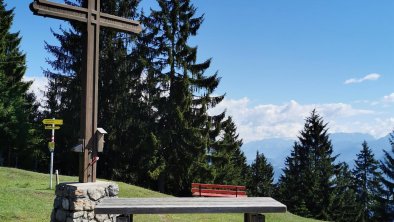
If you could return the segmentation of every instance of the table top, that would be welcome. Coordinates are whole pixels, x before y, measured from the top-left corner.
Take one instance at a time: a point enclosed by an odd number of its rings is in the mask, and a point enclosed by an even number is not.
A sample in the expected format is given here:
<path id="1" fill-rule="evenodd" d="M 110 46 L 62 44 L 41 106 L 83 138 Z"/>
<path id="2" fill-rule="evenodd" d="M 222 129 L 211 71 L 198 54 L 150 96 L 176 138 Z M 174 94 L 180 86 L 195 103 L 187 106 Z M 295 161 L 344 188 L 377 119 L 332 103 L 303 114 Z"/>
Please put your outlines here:
<path id="1" fill-rule="evenodd" d="M 270 197 L 258 197 L 236 198 L 215 198 L 193 197 L 191 198 L 104 198 L 95 208 L 95 213 L 98 214 L 166 214 L 189 213 L 286 213 L 286 206 Z"/>

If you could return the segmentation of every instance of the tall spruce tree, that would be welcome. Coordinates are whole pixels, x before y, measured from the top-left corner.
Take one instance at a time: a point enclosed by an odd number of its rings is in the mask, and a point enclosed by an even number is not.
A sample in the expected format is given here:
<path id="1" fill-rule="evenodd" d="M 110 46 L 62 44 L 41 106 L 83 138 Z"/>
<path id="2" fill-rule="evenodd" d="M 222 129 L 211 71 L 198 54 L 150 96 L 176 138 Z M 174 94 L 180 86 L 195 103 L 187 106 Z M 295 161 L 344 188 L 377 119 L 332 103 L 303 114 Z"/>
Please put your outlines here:
<path id="1" fill-rule="evenodd" d="M 179 195 L 189 195 L 190 185 L 194 178 L 212 177 L 212 172 L 207 161 L 207 153 L 209 148 L 214 146 L 223 126 L 224 112 L 217 115 L 208 115 L 207 110 L 213 107 L 222 100 L 223 96 L 214 97 L 212 94 L 220 82 L 216 74 L 206 77 L 203 72 L 210 67 L 210 60 L 200 63 L 196 63 L 197 47 L 188 46 L 188 38 L 195 35 L 204 17 L 195 17 L 196 9 L 187 1 L 159 1 L 159 9 L 147 16 L 141 15 L 140 19 L 144 25 L 144 31 L 133 40 L 129 36 L 103 29 L 100 34 L 99 112 L 98 124 L 109 132 L 103 154 L 100 159 L 98 175 L 111 179 L 117 179 Z M 69 152 L 70 148 L 77 143 L 79 135 L 74 123 L 79 121 L 80 83 L 83 72 L 83 50 L 76 46 L 82 44 L 85 33 L 83 24 L 71 23 L 71 28 L 54 34 L 61 46 L 47 45 L 47 49 L 56 58 L 50 62 L 54 71 L 46 71 L 50 84 L 47 92 L 49 116 L 64 118 L 63 135 L 56 152 L 63 156 L 59 165 L 65 173 L 76 173 L 75 161 L 76 155 Z M 101 3 L 101 11 L 133 19 L 137 16 L 135 12 L 140 0 L 112 0 Z M 75 4 L 85 6 L 86 1 L 79 0 Z M 66 4 L 74 4 L 67 0 Z"/>
<path id="2" fill-rule="evenodd" d="M 373 210 L 377 204 L 377 200 L 376 198 L 379 194 L 381 175 L 379 171 L 379 162 L 375 159 L 374 155 L 369 147 L 367 142 L 365 140 L 362 144 L 362 148 L 357 157 L 355 161 L 355 167 L 353 170 L 357 200 L 361 205 L 360 220 L 361 222 L 372 221 L 379 221 L 377 220 L 373 220 L 374 214 Z"/>
<path id="3" fill-rule="evenodd" d="M 154 91 L 155 81 L 152 77 L 147 75 L 146 68 L 146 62 L 149 57 L 146 52 L 146 37 L 145 31 L 137 36 L 119 33 L 111 30 L 104 30 L 101 57 L 102 70 L 101 83 L 102 88 L 100 101 L 102 101 L 102 117 L 99 123 L 108 129 L 109 135 L 102 165 L 104 170 L 103 176 L 147 187 L 152 187 L 152 179 L 149 175 L 150 165 L 151 159 L 154 155 L 156 140 L 152 133 L 156 130 L 154 117 L 156 114 L 152 109 L 152 90 Z M 104 12 L 132 19 L 140 19 L 139 14 L 135 12 L 141 0 L 118 0 L 103 2 L 102 7 Z"/>
<path id="4" fill-rule="evenodd" d="M 143 124 L 137 120 L 144 121 L 146 118 L 135 115 L 149 113 L 139 106 L 142 102 L 140 87 L 142 71 L 140 66 L 136 65 L 139 61 L 135 59 L 133 39 L 127 34 L 118 33 L 110 29 L 101 29 L 100 36 L 99 103 L 98 126 L 108 130 L 104 152 L 101 156 L 98 166 L 98 176 L 114 179 L 121 178 L 128 182 L 139 183 L 137 175 L 139 160 L 144 160 L 140 151 L 135 151 L 136 144 L 146 144 L 139 139 L 141 135 L 150 135 L 147 133 L 138 131 Z M 75 22 L 70 22 L 70 29 L 60 29 L 59 33 L 52 33 L 59 42 L 60 46 L 46 44 L 46 49 L 56 58 L 48 63 L 52 66 L 52 70 L 47 70 L 45 73 L 49 80 L 49 87 L 46 93 L 47 101 L 47 117 L 55 117 L 64 119 L 64 124 L 59 133 L 55 155 L 60 156 L 55 163 L 62 172 L 68 174 L 76 174 L 78 165 L 74 164 L 78 155 L 69 150 L 78 143 L 79 133 L 79 124 L 80 119 L 81 89 L 81 80 L 84 73 L 84 48 L 80 46 L 84 43 L 86 36 L 86 25 Z M 112 0 L 101 2 L 101 11 L 108 13 L 132 19 L 136 18 L 136 9 L 140 0 Z M 68 4 L 86 7 L 87 0 L 72 1 L 64 0 Z"/>
<path id="5" fill-rule="evenodd" d="M 215 142 L 210 146 L 210 150 L 209 155 L 212 173 L 213 178 L 204 182 L 222 184 L 242 185 L 246 184 L 247 171 L 247 167 L 246 158 L 244 154 L 241 149 L 242 143 L 242 139 L 239 139 L 239 136 L 237 132 L 236 126 L 231 117 L 227 117 L 229 118 L 223 122 L 221 127 L 222 133 L 219 133 L 222 135 L 220 139 Z M 199 181 L 204 181 L 203 178 Z"/>
<path id="6" fill-rule="evenodd" d="M 1 143 L 0 148 L 0 162 L 8 166 L 24 167 L 28 167 L 34 157 L 29 155 L 37 147 L 40 142 L 37 138 L 37 132 L 34 125 L 30 120 L 32 120 L 32 115 L 36 113 L 36 109 L 34 96 L 28 92 L 31 82 L 26 82 L 22 80 L 26 70 L 26 58 L 19 48 L 21 42 L 21 38 L 18 33 L 12 33 L 11 28 L 14 16 L 13 9 L 7 10 L 4 1 L 0 0 L 0 139 Z"/>
<path id="7" fill-rule="evenodd" d="M 308 158 L 305 151 L 301 149 L 301 148 L 297 142 L 295 142 L 292 149 L 290 156 L 287 157 L 285 161 L 285 168 L 283 169 L 283 173 L 280 177 L 278 183 L 278 187 L 277 198 L 286 204 L 289 211 L 295 214 L 300 215 L 306 217 L 313 217 L 313 216 L 308 206 L 306 205 L 308 196 L 310 198 L 313 194 L 312 188 L 314 185 L 312 178 L 312 174 L 310 169 L 306 163 L 308 160 Z"/>
<path id="8" fill-rule="evenodd" d="M 334 184 L 335 184 L 332 197 L 333 199 L 331 203 L 329 211 L 330 213 L 330 220 L 339 222 L 358 221 L 360 218 L 360 212 L 361 205 L 357 202 L 356 193 L 354 188 L 354 184 L 353 175 L 349 168 L 348 164 L 344 163 L 340 163 L 335 177 Z"/>
<path id="9" fill-rule="evenodd" d="M 215 128 L 219 125 L 216 123 L 222 121 L 224 115 L 211 116 L 206 112 L 222 100 L 223 96 L 214 97 L 212 94 L 219 84 L 219 79 L 216 74 L 209 76 L 203 75 L 209 67 L 212 60 L 207 60 L 201 63 L 197 63 L 197 47 L 190 46 L 188 42 L 191 37 L 196 35 L 199 28 L 203 21 L 203 16 L 196 17 L 196 8 L 187 0 L 158 0 L 159 10 L 153 10 L 145 22 L 149 32 L 147 36 L 152 36 L 151 50 L 155 57 L 148 71 L 154 73 L 160 81 L 159 87 L 161 91 L 160 96 L 154 105 L 157 109 L 158 117 L 158 130 L 156 134 L 158 144 L 155 174 L 158 175 L 159 189 L 165 192 L 180 195 L 189 195 L 191 182 L 196 178 L 194 172 L 201 172 L 207 169 L 206 155 L 214 134 L 218 132 Z"/>
<path id="10" fill-rule="evenodd" d="M 383 174 L 381 179 L 383 186 L 379 189 L 379 193 L 377 197 L 377 205 L 379 205 L 375 208 L 376 214 L 375 218 L 381 221 L 394 221 L 394 132 L 390 133 L 389 142 L 391 146 L 391 151 L 383 150 L 384 154 L 384 158 L 383 161 L 380 161 L 380 168 Z"/>
<path id="11" fill-rule="evenodd" d="M 273 195 L 274 188 L 273 181 L 274 172 L 273 167 L 266 158 L 262 152 L 261 154 L 257 151 L 255 160 L 254 160 L 249 169 L 249 180 L 247 185 L 248 195 L 258 197 L 269 197 Z"/>
<path id="12" fill-rule="evenodd" d="M 34 104 L 27 109 L 30 113 L 29 118 L 30 128 L 29 133 L 30 135 L 28 143 L 28 147 L 26 151 L 22 156 L 26 163 L 21 166 L 24 168 L 42 172 L 47 172 L 49 163 L 49 159 L 50 157 L 49 152 L 45 138 L 45 130 L 42 126 L 43 114 L 41 110 L 42 107 L 40 103 L 38 102 L 34 93 L 30 93 L 27 98 L 29 102 L 27 103 Z"/>
<path id="13" fill-rule="evenodd" d="M 310 216 L 319 219 L 329 219 L 329 207 L 331 203 L 333 190 L 333 185 L 332 178 L 334 177 L 336 165 L 334 163 L 336 157 L 332 155 L 333 149 L 327 131 L 327 125 L 321 116 L 317 114 L 316 110 L 313 110 L 310 117 L 306 118 L 304 129 L 300 132 L 299 141 L 294 144 L 292 152 L 290 156 L 286 158 L 284 173 L 280 178 L 279 183 L 279 197 L 283 202 L 287 204 L 289 210 L 294 213 L 308 217 Z"/>

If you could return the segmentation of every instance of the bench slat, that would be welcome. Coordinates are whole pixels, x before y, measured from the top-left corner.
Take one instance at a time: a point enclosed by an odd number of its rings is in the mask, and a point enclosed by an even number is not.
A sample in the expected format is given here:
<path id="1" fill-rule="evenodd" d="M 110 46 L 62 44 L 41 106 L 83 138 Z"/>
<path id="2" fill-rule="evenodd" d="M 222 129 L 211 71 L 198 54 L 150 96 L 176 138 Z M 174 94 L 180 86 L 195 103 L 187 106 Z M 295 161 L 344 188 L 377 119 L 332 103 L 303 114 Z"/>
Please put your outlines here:
<path id="1" fill-rule="evenodd" d="M 271 198 L 267 197 L 253 197 L 249 198 L 111 198 L 105 199 L 95 207 L 95 214 L 166 214 L 189 213 L 282 213 L 286 212 L 286 206 Z"/>
<path id="2" fill-rule="evenodd" d="M 201 191 L 203 193 L 210 193 L 227 194 L 235 195 L 238 194 L 242 194 L 246 195 L 246 192 L 245 191 L 241 191 L 225 190 L 208 189 L 201 189 L 193 188 L 192 190 L 193 194 L 195 192 L 199 192 Z"/>
<path id="3" fill-rule="evenodd" d="M 246 192 L 246 187 L 244 186 L 226 185 L 214 184 L 210 184 L 192 183 L 192 187 L 191 192 L 192 192 L 192 196 L 209 197 L 247 197 Z"/>
<path id="4" fill-rule="evenodd" d="M 223 189 L 246 190 L 246 187 L 244 186 L 228 185 L 212 184 L 204 184 L 196 183 L 192 183 L 192 188 L 197 188 L 201 187 L 202 188 L 210 188 L 219 189 Z"/>
<path id="5" fill-rule="evenodd" d="M 192 192 L 194 196 L 199 196 L 201 190 L 201 195 L 204 196 L 203 194 L 217 194 L 221 195 L 236 196 L 236 195 L 241 196 L 246 196 L 246 192 L 245 191 L 241 191 L 223 190 L 205 189 L 198 189 L 194 188 L 193 187 Z"/>
<path id="6" fill-rule="evenodd" d="M 200 193 L 193 193 L 193 196 L 198 197 L 225 197 L 234 197 L 232 198 L 236 197 L 239 198 L 248 197 L 245 195 L 236 195 L 238 196 L 226 194 L 209 193 L 201 193 L 201 196 Z"/>

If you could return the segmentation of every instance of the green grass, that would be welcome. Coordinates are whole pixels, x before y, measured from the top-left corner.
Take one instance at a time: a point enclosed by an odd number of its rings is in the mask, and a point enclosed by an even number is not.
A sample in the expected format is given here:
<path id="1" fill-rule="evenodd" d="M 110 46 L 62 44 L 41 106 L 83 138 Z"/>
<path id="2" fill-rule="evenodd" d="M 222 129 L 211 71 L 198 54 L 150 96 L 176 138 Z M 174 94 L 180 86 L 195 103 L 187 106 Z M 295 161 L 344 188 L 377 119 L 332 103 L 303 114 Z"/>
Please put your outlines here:
<path id="1" fill-rule="evenodd" d="M 31 221 L 36 222 L 49 220 L 54 198 L 54 190 L 49 190 L 49 175 L 11 168 L 0 167 L 0 221 L 4 222 L 19 221 Z M 135 222 L 149 222 L 153 221 L 170 222 L 239 222 L 243 221 L 243 214 L 177 214 L 175 215 L 135 215 Z M 167 195 L 120 182 L 117 182 L 120 188 L 120 197 L 166 197 Z M 308 219 L 296 216 L 290 213 L 282 214 L 266 214 L 266 222 L 312 222 L 317 220 Z M 59 182 L 77 182 L 77 177 L 61 176 Z"/>

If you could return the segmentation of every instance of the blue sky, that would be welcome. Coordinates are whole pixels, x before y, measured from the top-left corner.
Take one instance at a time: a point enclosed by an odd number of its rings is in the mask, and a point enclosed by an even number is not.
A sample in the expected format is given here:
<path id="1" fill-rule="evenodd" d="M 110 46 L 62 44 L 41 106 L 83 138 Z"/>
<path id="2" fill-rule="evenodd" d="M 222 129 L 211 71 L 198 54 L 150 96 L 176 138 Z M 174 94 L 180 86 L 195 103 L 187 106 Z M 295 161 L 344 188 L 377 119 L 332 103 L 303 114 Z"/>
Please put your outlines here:
<path id="1" fill-rule="evenodd" d="M 241 135 L 246 142 L 265 138 L 282 137 L 295 137 L 302 127 L 303 121 L 313 108 L 317 109 L 329 124 L 330 132 L 358 132 L 369 133 L 376 137 L 384 136 L 394 128 L 394 32 L 394 1 L 390 0 L 371 1 L 367 0 L 289 0 L 209 1 L 193 1 L 200 14 L 205 13 L 205 21 L 196 37 L 191 40 L 191 44 L 199 47 L 198 59 L 202 61 L 209 58 L 214 59 L 209 73 L 219 72 L 222 79 L 217 94 L 226 93 L 226 100 L 213 112 L 224 109 L 234 117 Z M 45 59 L 50 56 L 44 51 L 44 41 L 56 44 L 50 33 L 51 28 L 56 31 L 60 25 L 66 27 L 67 23 L 35 16 L 29 11 L 28 5 L 32 0 L 5 0 L 9 8 L 16 7 L 13 31 L 20 31 L 23 38 L 21 48 L 27 55 L 28 66 L 27 79 L 36 78 L 36 87 L 42 87 L 43 81 L 41 67 L 46 68 Z M 154 0 L 142 0 L 143 8 L 156 7 Z"/>

